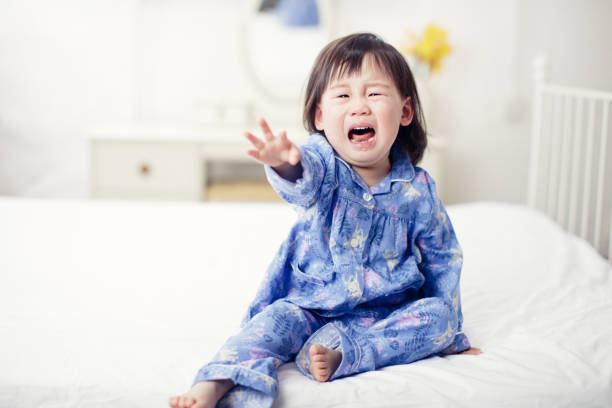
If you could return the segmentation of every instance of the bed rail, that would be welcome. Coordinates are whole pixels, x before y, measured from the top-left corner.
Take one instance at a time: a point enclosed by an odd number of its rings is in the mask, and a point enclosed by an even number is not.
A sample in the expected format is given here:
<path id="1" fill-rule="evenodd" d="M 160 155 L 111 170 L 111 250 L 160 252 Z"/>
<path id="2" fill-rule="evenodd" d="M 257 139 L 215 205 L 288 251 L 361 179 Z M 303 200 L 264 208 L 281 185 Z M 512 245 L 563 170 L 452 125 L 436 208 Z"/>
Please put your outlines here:
<path id="1" fill-rule="evenodd" d="M 534 98 L 529 166 L 527 202 L 529 206 L 543 211 L 568 231 L 585 239 L 604 256 L 612 261 L 612 166 L 607 161 L 611 148 L 610 106 L 612 102 L 612 93 L 548 83 L 546 58 L 540 56 L 534 60 L 533 72 L 534 84 Z"/>

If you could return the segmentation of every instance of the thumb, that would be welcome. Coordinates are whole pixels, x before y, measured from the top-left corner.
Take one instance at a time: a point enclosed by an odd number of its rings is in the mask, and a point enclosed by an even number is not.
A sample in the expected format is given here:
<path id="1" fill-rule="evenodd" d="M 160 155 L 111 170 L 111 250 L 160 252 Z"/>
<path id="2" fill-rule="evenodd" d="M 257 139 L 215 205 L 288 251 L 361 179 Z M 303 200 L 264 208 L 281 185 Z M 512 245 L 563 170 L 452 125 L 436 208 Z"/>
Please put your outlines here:
<path id="1" fill-rule="evenodd" d="M 300 160 L 300 153 L 298 149 L 295 145 L 292 145 L 290 151 L 289 150 L 288 160 L 291 165 L 296 165 Z"/>

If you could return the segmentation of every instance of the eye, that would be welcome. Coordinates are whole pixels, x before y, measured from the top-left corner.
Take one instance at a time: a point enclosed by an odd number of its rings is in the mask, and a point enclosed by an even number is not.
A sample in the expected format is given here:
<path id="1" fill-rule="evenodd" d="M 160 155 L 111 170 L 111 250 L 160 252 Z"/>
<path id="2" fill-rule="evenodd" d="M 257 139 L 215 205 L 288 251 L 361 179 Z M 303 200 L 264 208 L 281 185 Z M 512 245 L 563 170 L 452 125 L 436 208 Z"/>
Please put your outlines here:
<path id="1" fill-rule="evenodd" d="M 348 98 L 348 95 L 346 94 L 341 94 L 336 97 L 340 98 Z"/>
<path id="2" fill-rule="evenodd" d="M 386 92 L 383 90 L 379 89 L 369 90 L 368 96 L 372 96 L 373 97 L 378 96 L 382 96 L 386 95 Z"/>

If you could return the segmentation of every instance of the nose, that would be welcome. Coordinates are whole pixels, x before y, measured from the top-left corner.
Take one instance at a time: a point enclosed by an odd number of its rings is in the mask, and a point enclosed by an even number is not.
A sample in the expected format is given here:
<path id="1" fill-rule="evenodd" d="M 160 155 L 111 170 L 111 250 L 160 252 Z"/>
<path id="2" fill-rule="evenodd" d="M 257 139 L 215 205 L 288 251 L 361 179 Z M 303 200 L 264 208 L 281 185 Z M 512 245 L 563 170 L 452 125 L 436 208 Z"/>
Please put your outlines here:
<path id="1" fill-rule="evenodd" d="M 351 109 L 351 116 L 356 116 L 367 115 L 371 112 L 366 99 L 362 97 L 355 97 L 352 102 Z"/>

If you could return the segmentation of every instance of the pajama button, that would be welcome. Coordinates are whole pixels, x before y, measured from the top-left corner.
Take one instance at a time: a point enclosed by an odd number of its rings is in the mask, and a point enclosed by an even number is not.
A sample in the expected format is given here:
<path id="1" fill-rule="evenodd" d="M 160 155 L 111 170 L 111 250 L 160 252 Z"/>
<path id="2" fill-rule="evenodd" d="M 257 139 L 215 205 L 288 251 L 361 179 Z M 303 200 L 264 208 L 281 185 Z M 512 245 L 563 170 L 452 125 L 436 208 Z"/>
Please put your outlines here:
<path id="1" fill-rule="evenodd" d="M 351 246 L 355 248 L 357 248 L 359 245 L 359 243 L 357 239 L 355 238 L 354 237 L 351 241 Z"/>
<path id="2" fill-rule="evenodd" d="M 370 194 L 366 193 L 363 194 L 363 198 L 365 201 L 369 201 L 373 198 L 372 197 Z"/>

